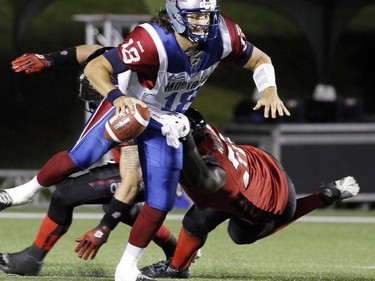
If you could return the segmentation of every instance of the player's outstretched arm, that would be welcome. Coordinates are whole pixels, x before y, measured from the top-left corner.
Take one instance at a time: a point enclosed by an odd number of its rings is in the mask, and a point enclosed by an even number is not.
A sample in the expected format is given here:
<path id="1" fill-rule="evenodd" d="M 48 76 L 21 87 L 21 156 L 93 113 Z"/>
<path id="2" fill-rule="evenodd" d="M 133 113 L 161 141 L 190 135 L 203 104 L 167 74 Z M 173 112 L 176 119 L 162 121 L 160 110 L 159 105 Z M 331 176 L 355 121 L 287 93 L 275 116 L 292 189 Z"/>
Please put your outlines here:
<path id="1" fill-rule="evenodd" d="M 271 61 L 271 58 L 258 48 L 254 47 L 253 53 L 244 68 L 253 71 L 253 78 L 256 85 L 257 89 L 262 96 L 257 102 L 253 110 L 258 110 L 264 106 L 264 117 L 267 118 L 271 115 L 272 118 L 276 118 L 278 114 L 280 116 L 287 115 L 289 117 L 290 113 L 278 95 L 277 90 L 276 84 L 275 71 Z"/>
<path id="2" fill-rule="evenodd" d="M 271 87 L 267 88 L 263 91 L 262 96 L 257 102 L 253 109 L 254 110 L 258 110 L 263 107 L 264 107 L 264 117 L 267 118 L 270 116 L 270 112 L 272 118 L 276 118 L 278 116 L 276 115 L 283 116 L 285 115 L 290 116 L 290 113 L 278 95 L 275 87 Z"/>
<path id="3" fill-rule="evenodd" d="M 52 53 L 46 54 L 42 54 L 28 53 L 21 56 L 15 59 L 11 62 L 12 68 L 15 72 L 20 72 L 25 71 L 26 74 L 29 74 L 42 71 L 43 69 L 56 67 L 61 66 L 72 66 L 81 65 L 85 63 L 87 58 L 91 54 L 96 50 L 100 49 L 102 47 L 99 45 L 79 45 L 81 46 L 72 47 L 59 51 Z"/>
<path id="4" fill-rule="evenodd" d="M 220 167 L 215 165 L 216 159 L 206 159 L 207 161 L 203 160 L 197 149 L 192 135 L 190 133 L 183 139 L 183 146 L 184 154 L 183 169 L 181 173 L 181 183 L 189 186 L 190 187 L 196 187 L 200 191 L 206 193 L 213 193 L 222 188 L 225 182 L 226 178 L 226 174 L 224 170 Z"/>

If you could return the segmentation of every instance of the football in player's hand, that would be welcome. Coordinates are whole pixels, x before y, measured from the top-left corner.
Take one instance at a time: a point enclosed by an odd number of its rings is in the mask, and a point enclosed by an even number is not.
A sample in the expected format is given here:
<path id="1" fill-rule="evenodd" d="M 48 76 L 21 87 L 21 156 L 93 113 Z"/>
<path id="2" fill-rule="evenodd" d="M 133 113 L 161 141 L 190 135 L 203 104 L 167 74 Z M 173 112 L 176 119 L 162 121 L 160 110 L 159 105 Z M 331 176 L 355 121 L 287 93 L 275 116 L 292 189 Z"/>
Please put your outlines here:
<path id="1" fill-rule="evenodd" d="M 140 135 L 144 131 L 148 124 L 150 119 L 150 112 L 148 107 L 144 108 L 139 104 L 135 104 L 135 113 L 133 114 L 127 112 L 125 113 L 122 112 L 119 114 L 114 113 L 107 121 L 105 125 L 105 129 L 104 134 L 105 138 L 111 141 L 119 142 L 126 141 L 130 140 Z"/>

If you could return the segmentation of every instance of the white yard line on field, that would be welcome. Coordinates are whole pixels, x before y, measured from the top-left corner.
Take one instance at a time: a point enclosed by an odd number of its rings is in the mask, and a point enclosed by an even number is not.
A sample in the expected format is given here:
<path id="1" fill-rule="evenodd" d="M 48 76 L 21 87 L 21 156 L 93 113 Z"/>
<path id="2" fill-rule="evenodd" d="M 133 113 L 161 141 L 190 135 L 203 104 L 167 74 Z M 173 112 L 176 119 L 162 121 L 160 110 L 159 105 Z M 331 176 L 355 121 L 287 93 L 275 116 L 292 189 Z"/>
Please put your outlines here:
<path id="1" fill-rule="evenodd" d="M 344 216 L 346 217 L 336 216 L 307 216 L 299 219 L 298 222 L 329 223 L 375 223 L 375 217 L 352 217 Z M 29 212 L 30 213 L 12 212 L 0 212 L 0 218 L 9 219 L 41 219 L 45 217 L 45 213 Z M 75 213 L 73 216 L 74 219 L 98 219 L 102 218 L 103 214 L 101 213 Z M 168 220 L 182 220 L 183 215 L 172 214 L 168 214 L 167 217 Z"/>
<path id="2" fill-rule="evenodd" d="M 303 217 L 298 220 L 298 221 L 303 222 L 317 222 L 336 223 L 375 223 L 375 217 L 350 217 L 330 216 L 306 216 L 308 217 Z"/>
<path id="3" fill-rule="evenodd" d="M 375 266 L 353 266 L 353 268 L 364 269 L 375 269 Z"/>

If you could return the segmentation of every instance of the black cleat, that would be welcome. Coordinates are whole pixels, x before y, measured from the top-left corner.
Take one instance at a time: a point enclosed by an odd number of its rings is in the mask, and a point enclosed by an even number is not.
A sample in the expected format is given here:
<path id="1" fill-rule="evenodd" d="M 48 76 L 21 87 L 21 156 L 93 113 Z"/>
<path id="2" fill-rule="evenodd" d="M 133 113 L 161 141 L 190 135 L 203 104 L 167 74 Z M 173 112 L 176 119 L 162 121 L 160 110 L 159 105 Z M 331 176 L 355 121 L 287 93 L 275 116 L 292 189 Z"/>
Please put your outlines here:
<path id="1" fill-rule="evenodd" d="M 14 253 L 0 253 L 0 270 L 8 274 L 16 274 L 26 276 L 37 276 L 42 268 L 43 261 L 36 258 L 31 254 L 31 248 L 33 247 L 29 247 L 20 252 Z"/>
<path id="2" fill-rule="evenodd" d="M 320 188 L 320 195 L 327 205 L 329 205 L 339 200 L 341 200 L 352 197 L 358 194 L 360 188 L 355 179 L 354 178 L 349 176 L 339 180 L 325 184 L 321 187 Z"/>
<path id="3" fill-rule="evenodd" d="M 141 273 L 149 277 L 154 278 L 173 278 L 186 279 L 190 277 L 191 273 L 189 268 L 181 270 L 175 269 L 171 263 L 171 259 L 170 259 L 166 261 L 160 261 L 149 266 L 144 267 L 140 269 Z"/>
<path id="4" fill-rule="evenodd" d="M 12 206 L 13 205 L 13 201 L 11 197 L 9 195 L 7 191 L 3 189 L 0 189 L 0 211 L 1 211 L 7 208 Z"/>

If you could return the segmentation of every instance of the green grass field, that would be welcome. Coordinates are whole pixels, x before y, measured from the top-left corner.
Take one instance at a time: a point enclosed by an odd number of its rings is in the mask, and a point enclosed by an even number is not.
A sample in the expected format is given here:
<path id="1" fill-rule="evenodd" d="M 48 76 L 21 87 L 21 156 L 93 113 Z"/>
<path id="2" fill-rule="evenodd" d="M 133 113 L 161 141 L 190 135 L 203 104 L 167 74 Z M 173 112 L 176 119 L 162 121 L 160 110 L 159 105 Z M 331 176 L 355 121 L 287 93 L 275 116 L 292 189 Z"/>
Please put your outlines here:
<path id="1" fill-rule="evenodd" d="M 281 281 L 286 280 L 306 280 L 310 281 L 321 280 L 375 280 L 375 224 L 373 219 L 372 222 L 364 223 L 334 222 L 327 223 L 321 222 L 296 222 L 278 233 L 252 245 L 235 245 L 230 239 L 226 231 L 226 224 L 220 226 L 210 235 L 206 244 L 202 251 L 202 258 L 192 265 L 191 269 L 194 276 L 191 280 L 263 280 Z M 108 242 L 104 245 L 95 259 L 91 261 L 84 261 L 78 258 L 74 252 L 76 244 L 73 240 L 98 224 L 98 219 L 76 219 L 70 230 L 56 245 L 46 258 L 40 277 L 23 277 L 0 273 L 0 280 L 72 280 L 76 281 L 99 280 L 114 280 L 114 274 L 115 268 L 121 256 L 128 237 L 129 227 L 121 225 L 111 234 Z M 0 252 L 11 252 L 18 251 L 31 244 L 38 230 L 41 219 L 16 219 L 0 218 Z M 331 209 L 327 211 L 317 211 L 313 215 L 326 216 L 375 217 L 375 212 L 343 211 Z M 140 259 L 139 266 L 143 266 L 164 258 L 163 253 L 152 243 Z M 166 224 L 177 235 L 181 225 L 181 221 L 167 220 Z M 16 208 L 3 212 L 14 211 Z"/>

